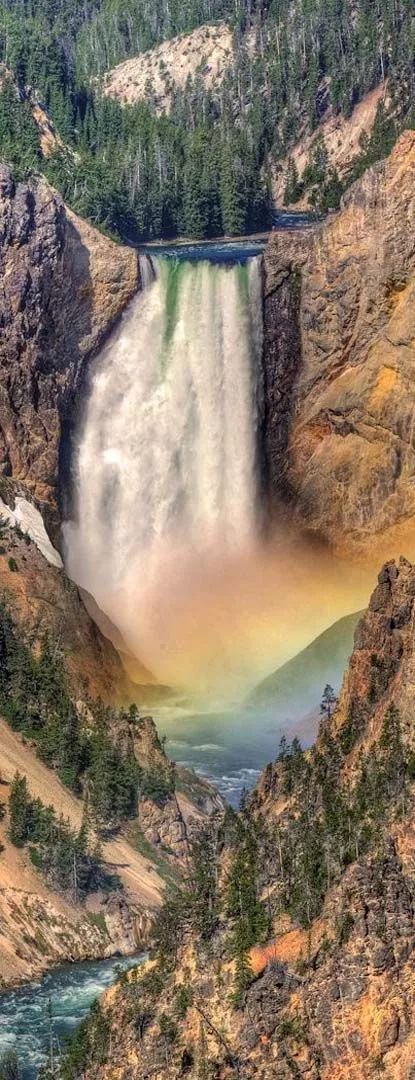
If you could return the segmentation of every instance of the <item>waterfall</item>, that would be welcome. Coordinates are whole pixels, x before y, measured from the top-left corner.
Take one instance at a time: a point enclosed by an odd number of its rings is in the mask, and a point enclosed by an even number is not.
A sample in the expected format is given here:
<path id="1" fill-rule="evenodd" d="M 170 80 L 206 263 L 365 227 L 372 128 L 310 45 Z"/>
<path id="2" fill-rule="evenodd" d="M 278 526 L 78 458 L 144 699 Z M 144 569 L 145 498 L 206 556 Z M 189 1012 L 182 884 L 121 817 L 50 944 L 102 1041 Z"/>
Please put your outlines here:
<path id="1" fill-rule="evenodd" d="M 95 364 L 73 467 L 77 518 L 65 526 L 66 563 L 72 578 L 91 593 L 122 634 L 128 648 L 162 676 L 171 671 L 167 658 L 172 636 L 165 629 L 171 617 L 179 618 L 197 578 L 196 591 L 222 574 L 224 563 L 253 544 L 258 531 L 258 421 L 262 340 L 262 287 L 260 258 L 232 266 L 142 256 L 141 263 L 143 290 L 132 303 Z"/>

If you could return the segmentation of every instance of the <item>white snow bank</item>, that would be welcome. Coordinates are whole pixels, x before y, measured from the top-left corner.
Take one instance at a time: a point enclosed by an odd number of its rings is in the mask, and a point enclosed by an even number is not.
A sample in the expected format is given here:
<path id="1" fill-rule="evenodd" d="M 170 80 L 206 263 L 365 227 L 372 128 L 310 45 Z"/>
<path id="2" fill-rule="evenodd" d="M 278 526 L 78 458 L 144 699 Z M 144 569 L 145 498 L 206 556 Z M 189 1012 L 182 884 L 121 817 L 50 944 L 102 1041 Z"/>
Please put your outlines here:
<path id="1" fill-rule="evenodd" d="M 0 518 L 7 519 L 11 525 L 17 525 L 29 535 L 47 561 L 60 569 L 64 566 L 59 552 L 54 548 L 46 531 L 42 516 L 37 508 L 23 497 L 17 497 L 15 501 L 15 509 L 13 510 L 0 499 Z"/>

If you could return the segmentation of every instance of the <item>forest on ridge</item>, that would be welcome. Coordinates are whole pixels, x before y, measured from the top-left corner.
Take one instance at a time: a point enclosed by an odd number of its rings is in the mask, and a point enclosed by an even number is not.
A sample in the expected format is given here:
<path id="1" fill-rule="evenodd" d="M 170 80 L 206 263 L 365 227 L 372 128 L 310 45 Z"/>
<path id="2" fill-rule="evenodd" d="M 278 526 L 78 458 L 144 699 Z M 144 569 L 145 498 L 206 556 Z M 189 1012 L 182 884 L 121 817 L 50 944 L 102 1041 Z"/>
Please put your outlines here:
<path id="1" fill-rule="evenodd" d="M 249 0 L 156 0 L 76 0 L 2 0 L 0 7 L 0 60 L 13 78 L 3 75 L 0 96 L 0 137 L 3 155 L 21 177 L 42 170 L 77 212 L 114 234 L 142 239 L 181 234 L 197 237 L 242 233 L 268 227 L 270 218 L 271 174 L 305 128 L 315 130 L 328 107 L 347 116 L 362 97 L 387 77 L 389 110 L 380 107 L 373 138 L 362 142 L 362 152 L 350 179 L 388 152 L 398 131 L 413 124 L 415 20 L 415 0 Z M 120 61 L 210 21 L 227 20 L 233 29 L 234 55 L 220 87 L 208 88 L 197 70 L 182 90 L 173 90 L 171 110 L 160 115 L 154 106 L 150 85 L 145 100 L 126 107 L 102 95 L 100 77 Z M 319 144 L 307 170 L 307 182 L 316 187 L 318 209 L 337 206 L 344 186 L 328 164 L 324 146 Z M 49 159 L 41 156 L 39 133 L 27 96 L 27 88 L 46 108 L 61 139 Z M 286 202 L 296 201 L 298 179 L 293 168 L 288 167 Z"/>

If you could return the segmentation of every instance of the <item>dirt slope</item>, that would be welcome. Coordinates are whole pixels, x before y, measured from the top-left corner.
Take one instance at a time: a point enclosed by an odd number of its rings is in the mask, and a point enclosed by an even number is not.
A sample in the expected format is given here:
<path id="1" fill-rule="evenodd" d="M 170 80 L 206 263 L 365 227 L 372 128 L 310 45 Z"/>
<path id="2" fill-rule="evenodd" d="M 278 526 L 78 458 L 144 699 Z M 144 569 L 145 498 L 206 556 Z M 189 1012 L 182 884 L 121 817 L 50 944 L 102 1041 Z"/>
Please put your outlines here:
<path id="1" fill-rule="evenodd" d="M 206 89 L 213 86 L 217 89 L 233 59 L 233 42 L 231 28 L 224 24 L 213 26 L 205 25 L 188 34 L 174 38 L 147 52 L 123 62 L 104 77 L 104 92 L 125 104 L 133 104 L 145 98 L 152 99 L 158 112 L 169 111 L 173 92 L 177 89 L 183 89 L 188 78 L 199 75 Z"/>
<path id="2" fill-rule="evenodd" d="M 329 165 L 336 169 L 341 179 L 347 176 L 353 161 L 361 155 L 360 139 L 364 135 L 369 137 L 372 131 L 379 103 L 386 98 L 386 86 L 383 83 L 367 94 L 355 107 L 350 116 L 345 116 L 328 109 L 315 130 L 311 132 L 308 129 L 291 149 L 289 155 L 275 166 L 272 181 L 274 202 L 278 207 L 283 204 L 289 156 L 295 163 L 301 181 L 304 170 L 309 161 L 318 140 L 323 137 L 328 156 Z M 306 192 L 303 197 L 295 205 L 296 210 L 308 209 L 310 192 Z"/>
<path id="3" fill-rule="evenodd" d="M 35 757 L 32 750 L 22 742 L 21 738 L 9 728 L 5 721 L 0 720 L 0 744 L 1 748 L 0 761 L 1 772 L 4 779 L 10 781 L 17 771 L 26 776 L 30 793 L 35 797 L 39 797 L 43 802 L 53 806 L 58 815 L 63 814 L 70 822 L 73 827 L 78 829 L 82 821 L 83 804 L 70 793 L 61 783 L 57 776 L 53 773 Z M 104 859 L 119 875 L 127 892 L 128 897 L 134 904 L 155 907 L 159 903 L 162 887 L 160 879 L 147 860 L 133 850 L 125 840 L 120 838 L 104 844 Z"/>

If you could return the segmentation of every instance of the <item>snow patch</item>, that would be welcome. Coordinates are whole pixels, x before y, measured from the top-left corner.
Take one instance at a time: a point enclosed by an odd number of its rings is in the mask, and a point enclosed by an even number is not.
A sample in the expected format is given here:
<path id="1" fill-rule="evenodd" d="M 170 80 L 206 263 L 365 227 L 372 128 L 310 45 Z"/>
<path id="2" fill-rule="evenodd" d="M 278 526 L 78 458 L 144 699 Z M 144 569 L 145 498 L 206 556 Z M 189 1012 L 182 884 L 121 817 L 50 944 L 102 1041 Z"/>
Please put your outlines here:
<path id="1" fill-rule="evenodd" d="M 13 510 L 0 499 L 0 517 L 7 520 L 12 526 L 19 526 L 22 531 L 27 533 L 48 562 L 58 568 L 63 568 L 63 563 L 60 554 L 53 546 L 48 535 L 40 512 L 32 503 L 21 497 L 17 497 L 15 501 L 15 509 Z"/>

